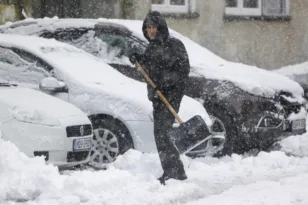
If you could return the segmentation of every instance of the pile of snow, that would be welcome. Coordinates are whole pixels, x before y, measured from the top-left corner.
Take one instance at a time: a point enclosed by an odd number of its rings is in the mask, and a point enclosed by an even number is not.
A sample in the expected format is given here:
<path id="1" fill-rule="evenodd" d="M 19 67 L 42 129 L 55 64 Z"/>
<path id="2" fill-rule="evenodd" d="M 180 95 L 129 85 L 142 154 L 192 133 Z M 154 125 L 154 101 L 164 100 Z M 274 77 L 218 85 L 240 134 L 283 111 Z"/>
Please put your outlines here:
<path id="1" fill-rule="evenodd" d="M 269 205 L 284 204 L 308 204 L 308 191 L 306 187 L 308 182 L 308 157 L 299 158 L 286 155 L 282 152 L 260 153 L 255 157 L 249 156 L 247 157 L 236 155 L 219 159 L 210 157 L 193 159 L 184 156 L 182 157 L 188 177 L 186 181 L 168 180 L 166 186 L 160 185 L 156 178 L 162 174 L 159 158 L 156 154 L 143 154 L 134 150 L 129 150 L 125 155 L 121 156 L 104 171 L 95 171 L 90 169 L 82 171 L 65 171 L 60 175 L 55 167 L 45 164 L 43 158 L 36 158 L 30 159 L 23 154 L 11 143 L 0 140 L 0 204 L 12 204 L 16 202 L 25 202 L 30 205 L 43 204 L 57 204 L 61 205 L 74 204 L 92 205 L 97 204 L 113 205 L 118 204 L 129 205 L 134 204 L 138 205 L 151 204 L 157 205 L 178 204 L 237 204 L 254 205 L 265 204 Z"/>
<path id="2" fill-rule="evenodd" d="M 293 136 L 287 138 L 283 140 L 279 143 L 282 147 L 281 150 L 293 155 L 301 157 L 308 156 L 308 133 L 304 133 L 306 134 Z"/>
<path id="3" fill-rule="evenodd" d="M 39 157 L 31 158 L 27 157 L 24 153 L 19 152 L 18 148 L 13 144 L 4 140 L 0 139 L 0 203 L 4 201 L 10 200 L 17 201 L 25 201 L 32 200 L 39 196 L 45 192 L 53 192 L 61 187 L 61 178 L 59 178 L 59 174 L 57 168 L 51 165 L 46 165 L 43 157 Z"/>
<path id="4" fill-rule="evenodd" d="M 186 204 L 189 205 L 203 205 L 207 204 L 214 205 L 275 205 L 301 205 L 308 204 L 307 192 L 308 174 L 304 173 L 293 177 L 287 177 L 282 179 L 271 181 L 273 180 L 264 180 L 249 184 L 250 185 L 241 185 L 233 187 L 226 191 L 218 195 L 212 195 L 204 199 L 203 199 Z"/>

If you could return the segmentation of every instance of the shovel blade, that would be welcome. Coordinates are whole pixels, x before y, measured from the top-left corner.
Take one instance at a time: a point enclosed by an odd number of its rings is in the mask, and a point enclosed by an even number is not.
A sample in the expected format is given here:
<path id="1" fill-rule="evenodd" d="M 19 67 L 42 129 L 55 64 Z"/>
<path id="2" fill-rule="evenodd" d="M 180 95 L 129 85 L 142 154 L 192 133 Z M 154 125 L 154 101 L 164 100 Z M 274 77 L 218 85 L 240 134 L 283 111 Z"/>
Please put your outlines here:
<path id="1" fill-rule="evenodd" d="M 197 115 L 187 121 L 183 123 L 178 127 L 173 129 L 169 132 L 168 131 L 168 136 L 172 143 L 174 143 L 180 154 L 186 153 L 204 142 L 209 139 L 209 137 L 211 134 L 206 124 L 202 118 L 201 116 Z"/>

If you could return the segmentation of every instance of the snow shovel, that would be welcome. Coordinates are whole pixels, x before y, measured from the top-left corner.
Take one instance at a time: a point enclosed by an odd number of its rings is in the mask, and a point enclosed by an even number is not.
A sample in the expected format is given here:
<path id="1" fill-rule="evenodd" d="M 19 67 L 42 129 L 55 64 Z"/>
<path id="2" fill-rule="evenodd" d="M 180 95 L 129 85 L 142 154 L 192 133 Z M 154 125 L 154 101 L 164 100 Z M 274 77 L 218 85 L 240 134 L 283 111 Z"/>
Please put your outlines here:
<path id="1" fill-rule="evenodd" d="M 179 122 L 180 126 L 169 131 L 168 136 L 170 140 L 174 143 L 180 154 L 185 154 L 206 141 L 212 136 L 206 124 L 201 116 L 197 115 L 193 117 L 186 122 L 183 122 L 179 116 L 173 108 L 169 103 L 163 94 L 157 89 L 156 92 L 172 114 L 173 114 L 177 121 Z M 137 61 L 136 66 L 138 70 L 142 73 L 147 82 L 155 90 L 156 86 L 145 71 Z"/>

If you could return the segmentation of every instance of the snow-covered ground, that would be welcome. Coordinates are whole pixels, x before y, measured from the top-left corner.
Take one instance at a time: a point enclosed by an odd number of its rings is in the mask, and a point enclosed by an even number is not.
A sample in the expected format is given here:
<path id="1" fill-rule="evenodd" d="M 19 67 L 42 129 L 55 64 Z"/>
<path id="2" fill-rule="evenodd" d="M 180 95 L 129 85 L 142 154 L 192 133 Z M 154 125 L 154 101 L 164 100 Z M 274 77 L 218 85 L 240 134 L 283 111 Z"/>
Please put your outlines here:
<path id="1" fill-rule="evenodd" d="M 95 205 L 102 204 L 106 205 L 137 204 L 143 205 L 148 204 L 160 204 L 165 205 L 169 204 L 210 205 L 259 205 L 263 204 L 270 205 L 308 205 L 308 133 L 300 136 L 294 136 L 282 141 L 282 149 L 294 155 L 287 155 L 281 151 L 268 153 L 262 152 L 255 156 L 243 156 L 235 155 L 218 159 L 212 157 L 192 159 L 182 156 L 187 172 L 188 180 L 181 182 L 170 179 L 165 186 L 160 185 L 156 179 L 162 172 L 157 154 L 143 154 L 134 150 L 128 151 L 125 155 L 118 158 L 106 171 L 96 171 L 89 169 L 80 171 L 66 171 L 59 173 L 56 167 L 45 164 L 43 159 L 38 157 L 31 159 L 19 152 L 15 145 L 0 139 L 0 205 L 22 204 L 33 205 L 67 205 L 74 204 Z"/>

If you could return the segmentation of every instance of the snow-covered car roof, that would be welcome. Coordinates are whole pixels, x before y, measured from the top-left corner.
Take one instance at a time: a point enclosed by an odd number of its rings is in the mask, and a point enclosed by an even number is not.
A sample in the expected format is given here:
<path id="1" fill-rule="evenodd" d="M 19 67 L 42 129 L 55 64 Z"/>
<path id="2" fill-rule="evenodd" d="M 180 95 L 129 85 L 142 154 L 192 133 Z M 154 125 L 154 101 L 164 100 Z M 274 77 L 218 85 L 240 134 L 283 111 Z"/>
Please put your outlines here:
<path id="1" fill-rule="evenodd" d="M 281 74 L 288 76 L 296 75 L 307 74 L 308 72 L 308 62 L 304 62 L 302 63 L 291 65 L 285 66 L 275 70 L 274 71 Z"/>
<path id="2" fill-rule="evenodd" d="M 308 87 L 308 62 L 304 62 L 299 64 L 289 65 L 275 70 L 273 71 L 286 76 L 287 76 L 292 79 L 299 83 L 304 87 L 307 89 Z"/>
<path id="3" fill-rule="evenodd" d="M 227 61 L 221 58 L 188 38 L 169 28 L 169 31 L 171 35 L 180 39 L 184 44 L 188 52 L 190 61 L 192 67 L 191 74 L 194 75 L 204 76 L 209 79 L 226 80 L 233 82 L 237 86 L 250 93 L 267 97 L 271 97 L 281 91 L 291 92 L 299 101 L 302 101 L 303 91 L 302 87 L 296 82 L 282 75 L 253 66 Z M 47 18 L 42 19 L 28 19 L 14 23 L 8 23 L 5 25 L 0 27 L 0 30 L 7 32 L 5 33 L 31 34 L 45 30 L 54 30 L 58 28 L 87 27 L 93 27 L 98 23 L 115 23 L 124 26 L 129 30 L 137 37 L 145 41 L 142 31 L 142 21 L 138 20 L 105 19 L 69 19 Z"/>
<path id="4" fill-rule="evenodd" d="M 13 47 L 29 51 L 48 62 L 49 64 L 69 78 L 65 80 L 78 84 L 82 83 L 86 87 L 78 87 L 78 92 L 88 93 L 88 89 L 93 90 L 98 94 L 104 92 L 107 98 L 114 98 L 121 102 L 123 106 L 128 103 L 149 114 L 151 114 L 152 108 L 152 104 L 147 98 L 147 93 L 146 84 L 129 78 L 117 71 L 113 68 L 96 57 L 82 50 L 68 44 L 57 41 L 53 39 L 47 39 L 34 36 L 27 36 L 11 34 L 0 34 L 0 46 Z M 197 114 L 203 117 L 208 125 L 210 125 L 211 121 L 201 103 L 189 97 L 185 96 L 182 101 L 179 114 L 183 119 L 185 121 Z"/>

